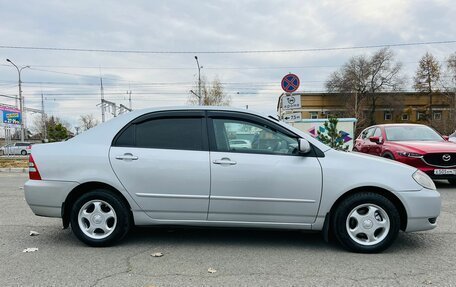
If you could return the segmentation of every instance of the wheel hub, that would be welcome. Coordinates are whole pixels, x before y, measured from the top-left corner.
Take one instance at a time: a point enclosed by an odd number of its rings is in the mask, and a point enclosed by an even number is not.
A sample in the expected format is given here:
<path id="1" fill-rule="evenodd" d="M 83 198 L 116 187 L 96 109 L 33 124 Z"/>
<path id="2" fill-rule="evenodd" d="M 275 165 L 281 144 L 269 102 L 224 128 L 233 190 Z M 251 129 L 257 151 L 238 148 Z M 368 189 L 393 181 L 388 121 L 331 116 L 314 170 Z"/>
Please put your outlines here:
<path id="1" fill-rule="evenodd" d="M 79 226 L 82 232 L 87 236 L 93 239 L 102 239 L 107 237 L 112 234 L 115 229 L 117 222 L 117 215 L 115 211 L 111 205 L 107 202 L 102 200 L 95 199 L 87 202 L 81 207 L 78 216 L 78 220 Z"/>
<path id="2" fill-rule="evenodd" d="M 346 220 L 346 229 L 351 239 L 360 245 L 369 246 L 378 244 L 386 238 L 390 229 L 390 220 L 388 215 L 384 209 L 377 205 L 369 203 L 362 204 L 352 209 Z"/>
<path id="3" fill-rule="evenodd" d="M 363 222 L 363 227 L 366 229 L 370 229 L 373 227 L 373 223 L 372 220 L 369 219 L 365 219 Z"/>
<path id="4" fill-rule="evenodd" d="M 103 216 L 99 214 L 95 214 L 93 217 L 93 222 L 96 224 L 101 224 L 103 221 Z"/>

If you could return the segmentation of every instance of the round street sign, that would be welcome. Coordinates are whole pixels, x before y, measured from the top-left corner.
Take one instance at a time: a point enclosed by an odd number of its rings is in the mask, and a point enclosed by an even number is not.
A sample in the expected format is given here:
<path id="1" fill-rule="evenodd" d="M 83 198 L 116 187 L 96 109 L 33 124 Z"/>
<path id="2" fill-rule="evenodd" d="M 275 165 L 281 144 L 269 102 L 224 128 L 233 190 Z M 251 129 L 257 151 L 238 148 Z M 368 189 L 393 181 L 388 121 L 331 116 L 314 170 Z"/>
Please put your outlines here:
<path id="1" fill-rule="evenodd" d="M 281 84 L 282 88 L 285 92 L 290 93 L 295 92 L 298 88 L 300 84 L 300 81 L 297 75 L 293 74 L 288 74 L 283 77 Z"/>

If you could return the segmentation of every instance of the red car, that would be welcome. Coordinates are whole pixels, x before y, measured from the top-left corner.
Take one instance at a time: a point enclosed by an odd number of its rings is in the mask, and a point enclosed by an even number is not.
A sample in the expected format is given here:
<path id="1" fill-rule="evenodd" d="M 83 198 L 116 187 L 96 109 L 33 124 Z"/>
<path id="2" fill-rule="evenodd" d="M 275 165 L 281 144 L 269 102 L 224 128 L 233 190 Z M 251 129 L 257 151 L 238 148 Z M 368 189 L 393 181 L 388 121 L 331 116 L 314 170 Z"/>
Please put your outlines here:
<path id="1" fill-rule="evenodd" d="M 425 125 L 413 124 L 385 124 L 368 127 L 359 135 L 355 142 L 354 151 L 380 156 L 398 161 L 415 167 L 426 173 L 433 179 L 447 179 L 451 184 L 456 185 L 456 144 L 448 141 L 433 129 Z"/>

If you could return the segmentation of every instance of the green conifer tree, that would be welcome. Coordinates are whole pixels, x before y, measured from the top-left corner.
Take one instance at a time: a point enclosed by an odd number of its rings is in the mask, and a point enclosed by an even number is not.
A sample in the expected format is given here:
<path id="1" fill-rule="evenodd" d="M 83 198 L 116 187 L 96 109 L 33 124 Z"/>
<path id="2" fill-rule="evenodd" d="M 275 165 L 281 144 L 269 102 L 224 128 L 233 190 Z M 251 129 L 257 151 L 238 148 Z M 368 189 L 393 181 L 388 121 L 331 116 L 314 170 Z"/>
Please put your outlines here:
<path id="1" fill-rule="evenodd" d="M 344 141 L 342 137 L 340 132 L 337 129 L 338 119 L 335 117 L 330 117 L 324 124 L 325 132 L 320 132 L 318 129 L 318 139 L 322 142 L 337 150 L 340 150 L 347 151 L 349 147 L 346 145 L 344 145 Z"/>

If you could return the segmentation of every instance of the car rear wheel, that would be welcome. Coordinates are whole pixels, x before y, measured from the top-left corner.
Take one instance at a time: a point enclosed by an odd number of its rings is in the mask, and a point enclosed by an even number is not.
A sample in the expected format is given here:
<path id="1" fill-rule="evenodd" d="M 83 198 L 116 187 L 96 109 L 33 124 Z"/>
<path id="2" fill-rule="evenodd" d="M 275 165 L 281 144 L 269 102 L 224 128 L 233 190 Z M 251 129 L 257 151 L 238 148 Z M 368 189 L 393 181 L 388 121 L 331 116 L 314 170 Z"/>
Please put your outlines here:
<path id="1" fill-rule="evenodd" d="M 22 150 L 21 153 L 21 155 L 27 155 L 27 151 L 26 150 Z"/>
<path id="2" fill-rule="evenodd" d="M 455 185 L 456 187 L 456 179 L 448 179 L 448 180 L 451 185 Z"/>
<path id="3" fill-rule="evenodd" d="M 394 156 L 390 153 L 388 152 L 386 153 L 384 153 L 382 157 L 393 160 L 395 160 Z"/>
<path id="4" fill-rule="evenodd" d="M 97 247 L 108 246 L 112 245 L 122 239 L 129 231 L 131 223 L 129 211 L 128 207 L 121 198 L 107 190 L 98 189 L 84 194 L 75 201 L 71 210 L 70 219 L 72 230 L 76 237 L 83 242 L 88 245 Z"/>
<path id="5" fill-rule="evenodd" d="M 342 201 L 338 206 L 335 211 L 333 219 L 333 230 L 335 236 L 342 246 L 348 250 L 363 253 L 377 253 L 382 251 L 389 247 L 394 241 L 398 234 L 400 226 L 400 217 L 397 209 L 392 202 L 385 197 L 376 193 L 368 192 L 364 192 L 351 195 Z"/>

